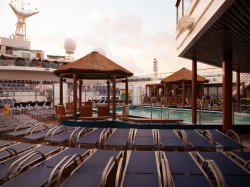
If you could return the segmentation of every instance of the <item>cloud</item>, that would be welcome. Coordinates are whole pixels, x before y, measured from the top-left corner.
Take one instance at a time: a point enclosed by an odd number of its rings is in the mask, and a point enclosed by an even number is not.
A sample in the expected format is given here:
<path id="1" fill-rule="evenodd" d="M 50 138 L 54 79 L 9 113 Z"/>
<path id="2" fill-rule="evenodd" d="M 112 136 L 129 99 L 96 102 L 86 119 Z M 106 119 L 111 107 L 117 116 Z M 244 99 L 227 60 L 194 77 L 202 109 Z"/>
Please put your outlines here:
<path id="1" fill-rule="evenodd" d="M 159 22 L 160 26 L 156 26 L 160 18 L 152 18 L 148 14 L 144 17 L 136 12 L 129 12 L 106 11 L 97 6 L 93 6 L 101 3 L 96 4 L 92 1 L 85 3 L 69 3 L 70 7 L 66 6 L 66 0 L 62 1 L 62 6 L 57 10 L 50 8 L 57 5 L 58 1 L 51 1 L 50 7 L 42 0 L 38 0 L 40 13 L 33 17 L 27 20 L 27 33 L 29 38 L 32 42 L 32 49 L 43 49 L 46 54 L 65 55 L 64 46 L 64 40 L 70 37 L 76 40 L 76 48 L 74 56 L 77 59 L 86 55 L 95 49 L 100 48 L 104 50 L 107 57 L 136 74 L 153 74 L 153 59 L 156 58 L 158 62 L 158 73 L 168 72 L 172 72 L 184 67 L 191 69 L 191 61 L 177 57 L 175 35 L 175 22 L 169 24 L 169 21 L 163 22 Z M 0 19 L 1 25 L 6 25 L 9 29 L 2 32 L 13 33 L 16 17 L 10 9 L 6 10 L 7 4 L 1 2 L 0 13 L 8 14 L 6 19 Z M 10 23 L 9 20 L 13 21 L 13 27 L 9 27 Z M 156 21 L 152 23 L 153 19 Z"/>

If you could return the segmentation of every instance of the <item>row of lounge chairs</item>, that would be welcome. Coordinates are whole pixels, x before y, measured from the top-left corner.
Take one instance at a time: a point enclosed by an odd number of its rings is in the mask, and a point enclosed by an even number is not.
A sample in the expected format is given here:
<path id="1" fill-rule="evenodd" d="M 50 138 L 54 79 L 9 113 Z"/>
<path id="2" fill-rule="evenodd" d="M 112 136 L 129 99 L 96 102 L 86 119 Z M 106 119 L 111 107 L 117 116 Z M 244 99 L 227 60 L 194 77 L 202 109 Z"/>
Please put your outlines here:
<path id="1" fill-rule="evenodd" d="M 15 103 L 15 105 L 10 107 L 9 110 L 11 115 L 12 114 L 16 115 L 23 114 L 28 114 L 34 110 L 44 109 L 48 110 L 46 109 L 52 109 L 52 103 L 50 102 L 41 101 L 43 102 L 34 101 L 36 102 L 25 102 Z"/>
<path id="2" fill-rule="evenodd" d="M 22 124 L 16 123 L 12 125 L 0 127 L 0 132 L 5 140 L 20 140 L 25 142 L 38 143 L 43 143 L 53 145 L 75 146 L 87 148 L 126 150 L 130 149 L 135 150 L 157 150 L 180 151 L 194 151 L 198 150 L 202 151 L 231 150 L 236 149 L 240 150 L 244 148 L 240 141 L 232 138 L 214 129 L 206 130 L 192 130 L 170 129 L 130 129 L 108 128 L 92 128 L 72 127 L 49 125 L 39 122 L 34 123 L 26 123 Z"/>
<path id="3" fill-rule="evenodd" d="M 118 187 L 122 186 L 126 187 L 137 186 L 154 187 L 152 186 L 166 187 L 193 186 L 191 187 L 210 186 L 237 186 L 246 187 L 250 186 L 250 169 L 249 164 L 250 156 L 250 152 L 199 152 L 195 151 L 191 152 L 147 151 L 128 151 L 87 149 L 66 147 L 28 144 L 29 143 L 17 143 L 6 147 L 0 150 L 0 183 L 3 186 L 18 186 L 21 184 L 24 186 L 66 186 L 114 186 Z"/>

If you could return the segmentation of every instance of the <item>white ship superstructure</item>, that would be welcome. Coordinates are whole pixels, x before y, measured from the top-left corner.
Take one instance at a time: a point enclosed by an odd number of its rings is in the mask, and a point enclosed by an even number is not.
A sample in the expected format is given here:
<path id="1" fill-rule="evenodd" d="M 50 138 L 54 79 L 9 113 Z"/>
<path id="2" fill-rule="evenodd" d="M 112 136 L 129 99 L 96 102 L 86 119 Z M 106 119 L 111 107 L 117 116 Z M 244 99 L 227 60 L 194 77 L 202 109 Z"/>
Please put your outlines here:
<path id="1" fill-rule="evenodd" d="M 23 1 L 19 1 L 11 1 L 10 6 L 17 18 L 16 29 L 15 33 L 9 37 L 0 37 L 0 75 L 1 73 L 0 82 L 0 96 L 14 96 L 23 95 L 27 96 L 34 95 L 45 95 L 49 92 L 51 92 L 52 84 L 58 82 L 58 78 L 53 73 L 54 70 L 59 68 L 61 65 L 72 62 L 74 58 L 60 55 L 47 55 L 47 58 L 46 58 L 43 50 L 39 50 L 31 49 L 31 41 L 27 40 L 26 25 L 26 19 L 38 13 L 38 10 L 32 10 L 26 9 L 25 5 L 29 5 Z"/>

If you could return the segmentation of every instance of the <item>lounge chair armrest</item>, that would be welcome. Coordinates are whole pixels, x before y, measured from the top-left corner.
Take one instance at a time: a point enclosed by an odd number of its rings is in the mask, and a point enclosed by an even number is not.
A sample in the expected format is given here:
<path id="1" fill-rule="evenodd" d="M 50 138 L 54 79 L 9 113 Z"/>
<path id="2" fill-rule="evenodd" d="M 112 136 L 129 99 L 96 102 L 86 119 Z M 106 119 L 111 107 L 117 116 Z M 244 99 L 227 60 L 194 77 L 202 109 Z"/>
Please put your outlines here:
<path id="1" fill-rule="evenodd" d="M 59 127 L 53 127 L 55 128 L 51 128 L 47 133 L 44 139 L 45 139 L 52 135 L 52 133 Z"/>
<path id="2" fill-rule="evenodd" d="M 211 141 L 210 142 L 210 143 L 216 145 L 216 142 L 214 137 L 210 130 L 205 130 L 205 132 L 204 130 L 202 134 Z"/>
<path id="3" fill-rule="evenodd" d="M 177 134 L 181 139 L 186 146 L 188 145 L 188 139 L 186 134 L 184 130 L 178 129 L 180 130 L 176 130 Z"/>
<path id="4" fill-rule="evenodd" d="M 108 129 L 105 128 L 105 130 L 104 128 L 100 134 L 98 141 L 99 144 L 101 144 L 106 135 L 106 134 L 108 130 Z"/>
<path id="5" fill-rule="evenodd" d="M 20 173 L 21 173 L 23 169 L 25 166 L 25 162 L 26 162 L 33 157 L 37 155 L 41 155 L 41 159 L 44 160 L 46 160 L 46 158 L 44 154 L 38 151 L 33 151 L 29 153 L 20 158 L 11 164 L 11 166 L 10 166 L 6 176 L 9 179 L 14 178 L 16 176 Z M 13 173 L 12 171 L 13 169 Z"/>
<path id="6" fill-rule="evenodd" d="M 162 175 L 163 186 L 166 187 L 173 187 L 172 179 L 170 170 L 169 166 L 168 161 L 166 158 L 162 158 L 160 161 L 160 163 L 162 167 L 162 171 L 161 175 Z"/>
<path id="7" fill-rule="evenodd" d="M 100 182 L 100 187 L 105 187 L 106 185 L 107 178 L 110 172 L 115 165 L 118 165 L 117 161 L 115 157 L 111 157 L 109 160 L 102 173 L 101 184 Z"/>
<path id="8" fill-rule="evenodd" d="M 25 123 L 27 124 L 22 124 L 17 126 L 14 131 L 16 131 L 21 128 L 26 126 L 26 128 L 30 127 L 29 124 L 35 125 L 32 123 Z"/>
<path id="9" fill-rule="evenodd" d="M 62 133 L 63 132 L 67 130 L 64 126 L 60 126 L 56 128 L 51 131 L 51 133 L 50 137 L 54 136 L 56 133 L 56 131 L 57 133 L 60 129 Z M 48 135 L 50 135 L 48 133 L 50 132 L 48 132 L 45 138 L 46 140 L 47 136 Z"/>
<path id="10" fill-rule="evenodd" d="M 82 156 L 78 154 L 73 154 L 75 155 L 70 155 L 65 157 L 58 163 L 52 171 L 48 180 L 48 186 L 52 186 L 53 178 L 57 173 L 58 171 L 58 174 L 56 178 L 56 186 L 60 186 L 59 185 L 61 181 L 61 177 L 63 172 L 64 172 L 65 168 L 66 168 L 72 164 L 73 163 L 74 163 L 76 168 L 78 164 L 77 160 L 78 160 L 79 157 L 80 163 L 84 162 L 83 161 Z"/>
<path id="11" fill-rule="evenodd" d="M 246 168 L 249 172 L 250 170 L 250 160 L 249 160 L 244 164 L 244 168 Z"/>
<path id="12" fill-rule="evenodd" d="M 234 140 L 240 143 L 241 145 L 242 143 L 242 142 L 240 138 L 236 132 L 232 130 L 230 130 L 227 132 L 227 136 L 228 136 Z"/>
<path id="13" fill-rule="evenodd" d="M 42 126 L 42 128 L 43 126 L 45 130 L 49 129 L 49 127 L 47 125 L 43 124 L 40 125 L 35 127 L 31 129 L 31 131 L 26 133 L 27 136 L 29 132 L 29 135 L 33 134 L 36 129 Z"/>
<path id="14" fill-rule="evenodd" d="M 88 129 L 84 128 L 77 134 L 76 141 L 77 143 L 80 137 L 84 130 L 86 134 L 87 130 Z"/>
<path id="15" fill-rule="evenodd" d="M 77 137 L 78 134 L 74 134 L 77 132 L 75 131 L 79 131 L 77 130 L 81 128 L 79 127 L 75 129 L 70 135 L 69 142 L 68 140 L 69 144 L 69 148 L 71 144 L 71 143 L 75 137 Z M 82 131 L 81 129 L 80 133 Z M 85 129 L 84 127 L 83 129 Z"/>
<path id="16" fill-rule="evenodd" d="M 121 158 L 118 163 L 118 165 L 116 175 L 115 183 L 115 187 L 120 187 L 120 183 L 121 177 L 124 171 L 124 158 Z"/>
<path id="17" fill-rule="evenodd" d="M 152 132 L 154 144 L 155 148 L 158 149 L 159 142 L 158 144 L 159 141 L 158 140 L 158 131 L 156 129 L 152 129 Z"/>
<path id="18" fill-rule="evenodd" d="M 202 168 L 207 172 L 211 173 L 215 179 L 217 184 L 217 186 L 223 187 L 227 187 L 227 185 L 224 177 L 222 173 L 216 163 L 212 160 L 204 160 L 204 162 L 202 164 Z"/>

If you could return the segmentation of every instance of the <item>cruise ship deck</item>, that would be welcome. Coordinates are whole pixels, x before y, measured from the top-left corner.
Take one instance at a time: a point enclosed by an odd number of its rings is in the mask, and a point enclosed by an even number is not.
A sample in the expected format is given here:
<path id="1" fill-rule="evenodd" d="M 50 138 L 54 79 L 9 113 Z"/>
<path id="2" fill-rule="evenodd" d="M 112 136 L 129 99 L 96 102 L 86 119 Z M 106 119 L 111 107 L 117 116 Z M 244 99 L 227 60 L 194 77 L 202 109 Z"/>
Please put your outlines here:
<path id="1" fill-rule="evenodd" d="M 135 123 L 128 120 L 130 116 L 126 116 L 125 108 L 128 104 L 128 97 L 124 109 L 124 113 L 119 116 L 114 112 L 110 115 L 110 103 L 106 106 L 92 106 L 92 103 L 86 102 L 82 105 L 82 100 L 77 104 L 77 79 L 92 78 L 96 76 L 96 71 L 83 74 L 84 68 L 78 64 L 81 69 L 65 67 L 57 70 L 57 76 L 60 76 L 60 103 L 56 106 L 33 106 L 26 108 L 19 108 L 10 115 L 7 107 L 2 110 L 5 115 L 0 115 L 0 186 L 78 186 L 135 187 L 139 186 L 150 187 L 184 187 L 188 186 L 197 187 L 204 186 L 223 187 L 250 187 L 250 134 L 248 125 L 237 134 L 233 131 L 232 82 L 232 72 L 236 70 L 237 76 L 236 103 L 240 102 L 240 72 L 249 73 L 250 67 L 247 63 L 250 59 L 249 27 L 250 9 L 250 2 L 246 0 L 176 0 L 177 18 L 176 22 L 177 28 L 176 38 L 178 56 L 188 59 L 192 62 L 192 124 L 186 124 L 157 121 L 147 118 L 146 123 Z M 197 118 L 197 61 L 223 68 L 223 82 L 222 109 L 223 115 L 222 125 L 206 126 L 198 125 Z M 63 96 L 63 74 L 68 78 L 73 78 L 73 93 L 74 103 L 68 108 L 64 107 Z M 115 97 L 115 83 L 116 75 L 112 76 L 113 84 L 113 112 L 116 108 Z M 119 74 L 125 79 L 126 95 L 128 91 L 128 78 Z M 89 56 L 99 56 L 98 52 L 92 52 Z M 78 74 L 69 71 L 76 70 Z M 81 85 L 78 90 L 81 94 Z M 92 107 L 98 109 L 93 111 Z M 82 84 L 81 79 L 78 84 Z"/>

